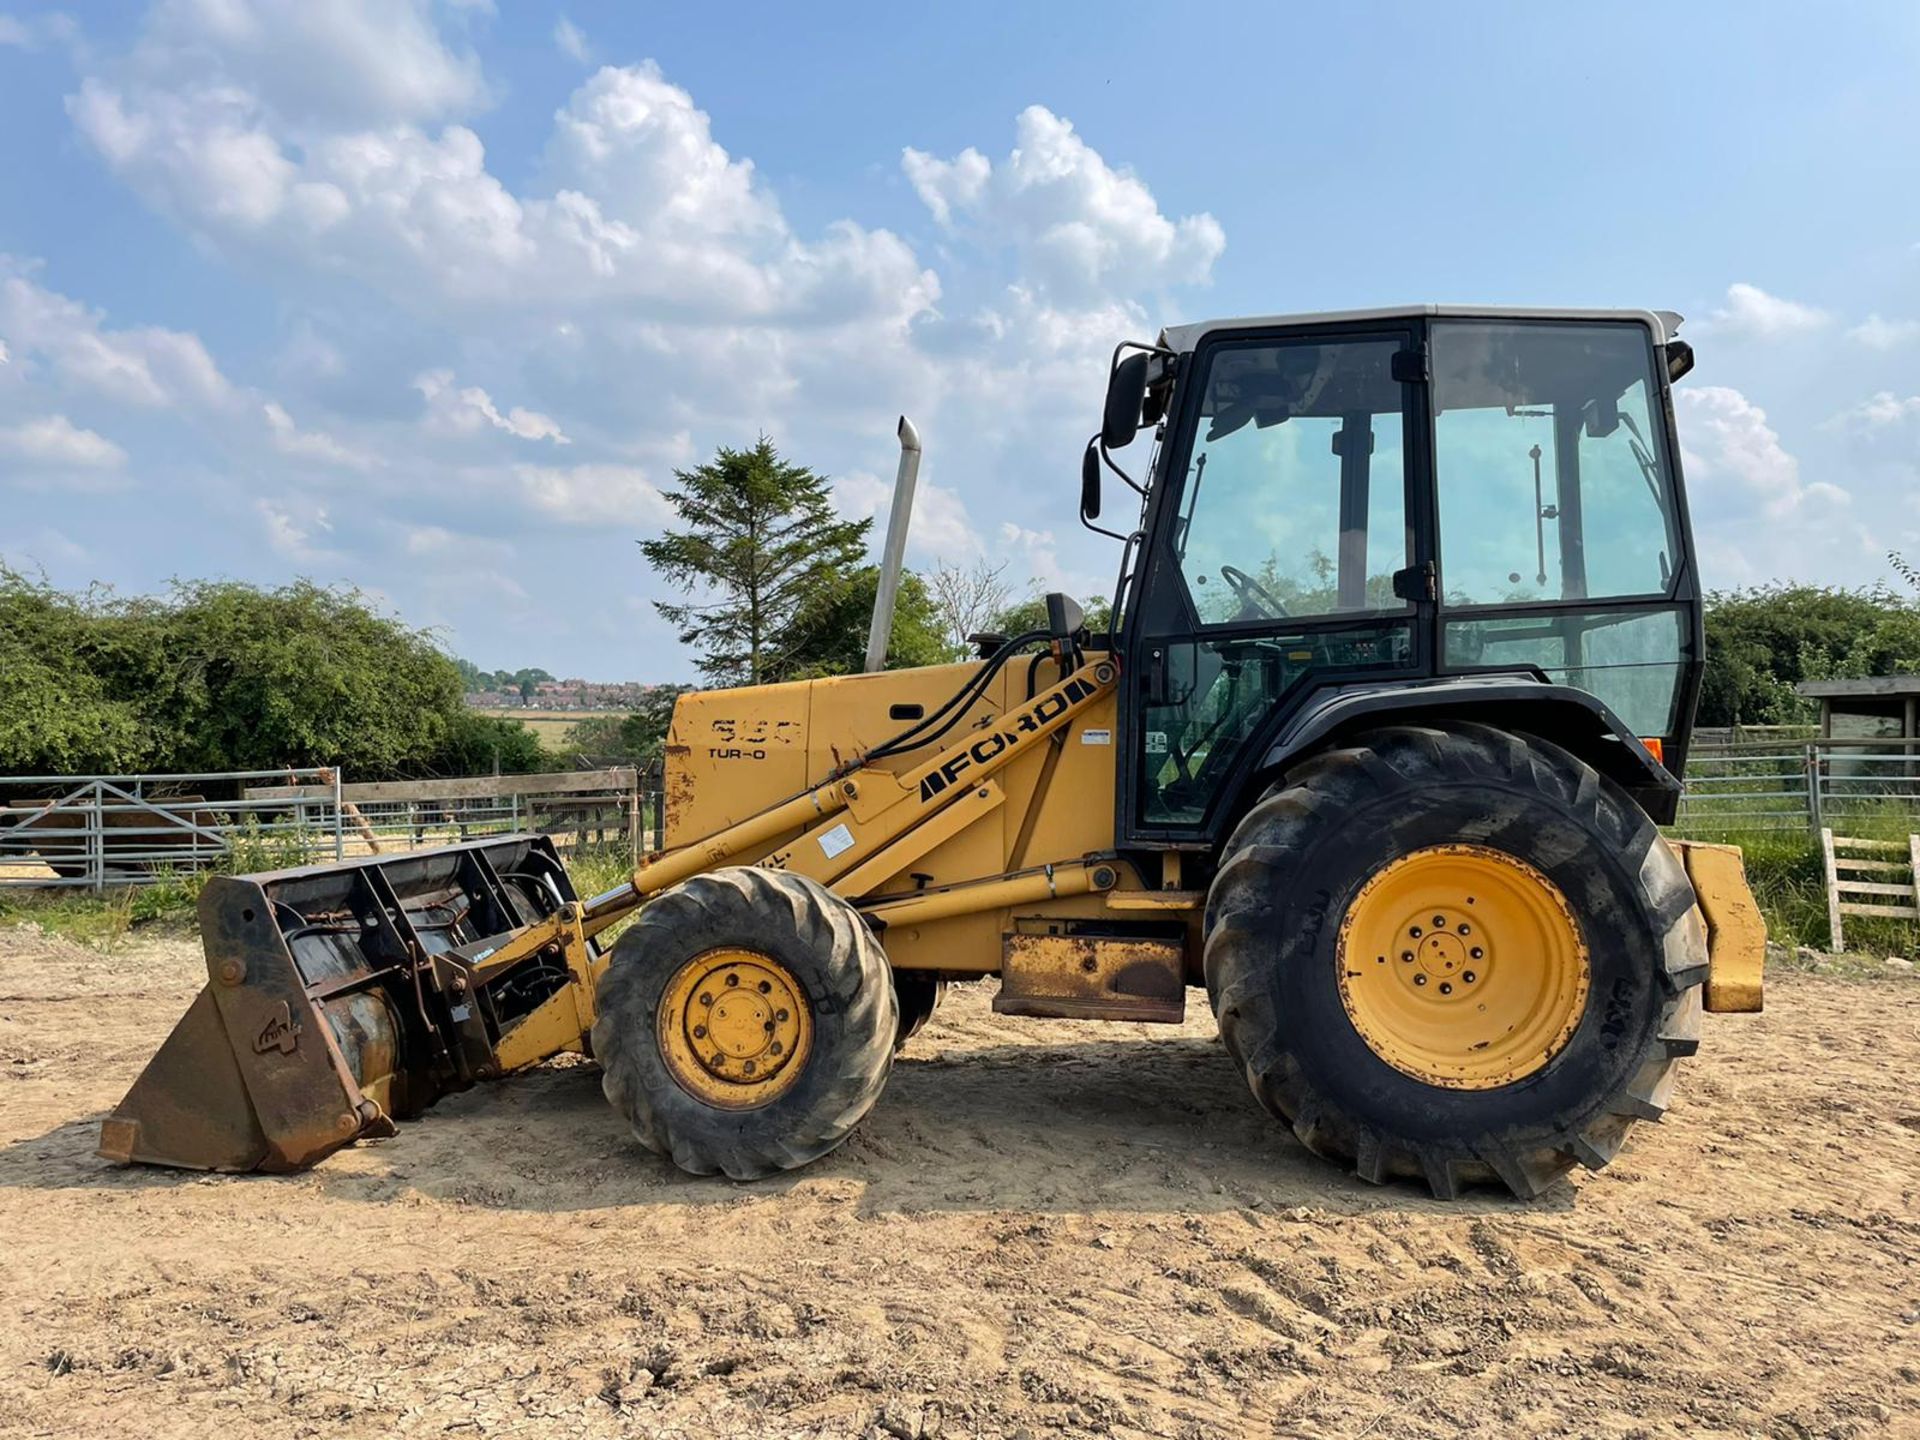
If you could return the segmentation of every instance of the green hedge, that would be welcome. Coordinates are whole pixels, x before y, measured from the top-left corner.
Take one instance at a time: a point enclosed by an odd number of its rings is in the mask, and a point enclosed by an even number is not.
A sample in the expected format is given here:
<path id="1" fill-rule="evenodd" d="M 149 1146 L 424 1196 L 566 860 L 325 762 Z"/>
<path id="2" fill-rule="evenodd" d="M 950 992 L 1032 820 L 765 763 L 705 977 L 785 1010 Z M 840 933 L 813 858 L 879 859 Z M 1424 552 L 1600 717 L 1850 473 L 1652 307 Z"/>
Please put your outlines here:
<path id="1" fill-rule="evenodd" d="M 67 594 L 0 566 L 0 774 L 55 774 L 218 771 L 338 764 L 355 780 L 539 769 L 549 760 L 524 725 L 476 715 L 464 702 L 461 674 L 428 634 L 381 613 L 361 594 L 303 582 L 268 590 L 231 582 L 177 582 L 161 597 L 124 597 L 104 588 Z"/>

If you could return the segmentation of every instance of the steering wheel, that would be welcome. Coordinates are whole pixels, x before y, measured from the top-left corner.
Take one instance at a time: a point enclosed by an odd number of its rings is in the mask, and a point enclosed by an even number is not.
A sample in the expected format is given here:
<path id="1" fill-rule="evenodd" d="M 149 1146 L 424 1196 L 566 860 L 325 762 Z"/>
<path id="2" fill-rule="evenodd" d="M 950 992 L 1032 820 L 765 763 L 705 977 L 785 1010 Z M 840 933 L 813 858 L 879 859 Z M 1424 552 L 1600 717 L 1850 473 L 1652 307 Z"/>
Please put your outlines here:
<path id="1" fill-rule="evenodd" d="M 1251 576 L 1237 567 L 1227 564 L 1218 566 L 1219 576 L 1226 581 L 1243 610 L 1253 614 L 1279 618 L 1288 617 L 1289 613 L 1284 605 Z"/>

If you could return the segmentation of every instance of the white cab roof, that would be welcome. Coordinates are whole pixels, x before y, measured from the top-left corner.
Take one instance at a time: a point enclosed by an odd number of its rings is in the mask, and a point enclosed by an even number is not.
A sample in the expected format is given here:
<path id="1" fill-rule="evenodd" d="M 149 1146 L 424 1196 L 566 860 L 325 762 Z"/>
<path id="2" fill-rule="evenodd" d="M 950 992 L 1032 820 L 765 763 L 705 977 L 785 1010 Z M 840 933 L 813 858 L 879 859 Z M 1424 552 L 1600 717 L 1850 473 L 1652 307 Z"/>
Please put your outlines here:
<path id="1" fill-rule="evenodd" d="M 1677 312 L 1624 309 L 1563 309 L 1524 307 L 1428 305 L 1218 319 L 1166 327 L 1161 333 L 1160 345 L 1180 353 L 1192 351 L 1203 338 L 1216 331 L 1257 329 L 1443 317 L 1456 318 L 1603 321 L 1625 321 L 1646 324 L 1653 332 L 1656 344 L 1672 339 L 1683 321 Z"/>

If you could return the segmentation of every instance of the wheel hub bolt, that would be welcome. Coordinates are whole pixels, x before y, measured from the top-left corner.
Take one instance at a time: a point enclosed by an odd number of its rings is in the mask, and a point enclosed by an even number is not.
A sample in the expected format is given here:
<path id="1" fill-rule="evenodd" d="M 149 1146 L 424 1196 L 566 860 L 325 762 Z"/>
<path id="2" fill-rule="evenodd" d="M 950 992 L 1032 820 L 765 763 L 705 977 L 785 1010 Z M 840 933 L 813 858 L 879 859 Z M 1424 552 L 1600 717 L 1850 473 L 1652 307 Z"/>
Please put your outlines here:
<path id="1" fill-rule="evenodd" d="M 1463 982 L 1470 984 L 1475 982 L 1476 977 L 1475 972 L 1470 970 L 1463 972 L 1462 977 Z"/>
<path id="2" fill-rule="evenodd" d="M 1420 926 L 1416 925 L 1410 927 L 1409 933 L 1412 938 L 1419 938 L 1423 932 Z"/>
<path id="3" fill-rule="evenodd" d="M 1452 987 L 1450 983 L 1446 982 L 1442 982 L 1439 987 L 1440 994 L 1447 995 L 1452 993 Z"/>
<path id="4" fill-rule="evenodd" d="M 726 984 L 730 987 L 736 987 L 739 983 L 739 978 L 737 974 L 729 973 L 726 978 Z"/>
<path id="5" fill-rule="evenodd" d="M 693 1034 L 696 1039 L 701 1038 L 705 1038 L 708 1029 L 703 1025 L 696 1025 L 693 1030 Z"/>
<path id="6" fill-rule="evenodd" d="M 1432 925 L 1437 929 L 1443 929 L 1445 926 L 1445 917 L 1442 915 L 1434 915 Z"/>
<path id="7" fill-rule="evenodd" d="M 1459 934 L 1465 936 L 1471 934 L 1471 926 L 1463 921 L 1457 928 Z"/>
<path id="8" fill-rule="evenodd" d="M 770 993 L 772 987 L 769 981 L 763 980 L 758 983 L 758 990 L 763 994 Z"/>
<path id="9" fill-rule="evenodd" d="M 789 1012 L 783 1008 L 775 1011 L 775 1021 L 784 1023 L 789 1017 Z"/>
<path id="10" fill-rule="evenodd" d="M 1470 948 L 1470 956 L 1475 959 L 1480 959 L 1484 957 L 1484 951 L 1478 946 Z"/>
<path id="11" fill-rule="evenodd" d="M 1427 982 L 1427 978 L 1425 974 L 1416 974 L 1414 977 L 1414 983 L 1418 986 L 1424 986 Z"/>
<path id="12" fill-rule="evenodd" d="M 713 1003 L 713 999 L 710 993 L 702 993 L 699 998 L 699 1002 L 705 1006 L 711 1006 Z"/>

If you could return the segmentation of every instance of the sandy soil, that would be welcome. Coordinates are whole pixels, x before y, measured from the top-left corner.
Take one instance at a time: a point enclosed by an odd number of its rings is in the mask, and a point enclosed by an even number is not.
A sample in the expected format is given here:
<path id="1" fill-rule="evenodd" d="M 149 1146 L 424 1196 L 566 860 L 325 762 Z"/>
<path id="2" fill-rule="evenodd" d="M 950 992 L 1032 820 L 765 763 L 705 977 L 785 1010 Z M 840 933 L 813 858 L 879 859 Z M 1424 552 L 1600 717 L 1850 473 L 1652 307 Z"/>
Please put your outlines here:
<path id="1" fill-rule="evenodd" d="M 110 956 L 17 930 L 0 942 L 0 1434 L 180 1435 L 1161 1436 L 1920 1436 L 1920 981 L 1778 977 L 1764 1018 L 1713 1018 L 1669 1120 L 1641 1131 L 1616 1165 L 1527 1207 L 1488 1194 L 1444 1207 L 1407 1188 L 1370 1189 L 1306 1154 L 1256 1107 L 1217 1045 L 1202 1002 L 1180 1030 L 1008 1021 L 991 1015 L 984 985 L 960 991 L 903 1055 L 881 1104 L 849 1145 L 807 1172 L 750 1188 L 686 1177 L 636 1148 L 603 1105 L 592 1066 L 559 1067 L 453 1099 L 391 1141 L 347 1151 L 306 1176 L 219 1178 L 109 1168 L 91 1155 L 97 1125 L 189 999 L 203 972 L 191 941 L 139 942 Z"/>

